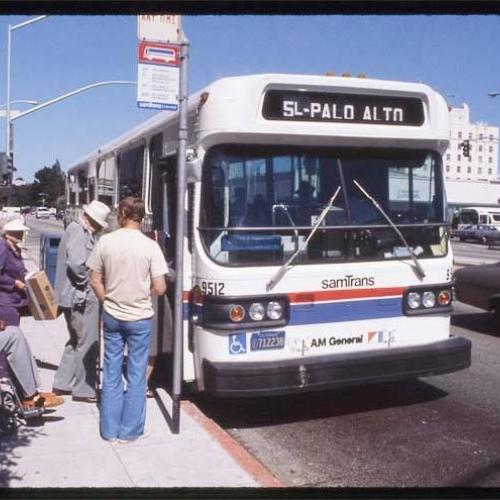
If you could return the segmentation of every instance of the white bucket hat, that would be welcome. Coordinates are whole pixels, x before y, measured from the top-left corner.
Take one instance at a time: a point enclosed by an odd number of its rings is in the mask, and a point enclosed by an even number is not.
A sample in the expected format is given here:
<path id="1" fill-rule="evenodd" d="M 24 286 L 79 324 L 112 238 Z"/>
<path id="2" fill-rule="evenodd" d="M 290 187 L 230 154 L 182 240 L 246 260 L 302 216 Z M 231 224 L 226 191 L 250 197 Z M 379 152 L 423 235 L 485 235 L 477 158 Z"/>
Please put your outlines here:
<path id="1" fill-rule="evenodd" d="M 94 200 L 89 204 L 83 206 L 83 209 L 86 214 L 103 228 L 105 229 L 109 226 L 106 221 L 110 213 L 110 208 L 103 203 L 96 200 Z"/>
<path id="2" fill-rule="evenodd" d="M 29 228 L 23 224 L 22 220 L 18 218 L 16 218 L 5 223 L 2 229 L 2 234 L 4 234 L 10 232 L 21 232 L 29 231 Z"/>

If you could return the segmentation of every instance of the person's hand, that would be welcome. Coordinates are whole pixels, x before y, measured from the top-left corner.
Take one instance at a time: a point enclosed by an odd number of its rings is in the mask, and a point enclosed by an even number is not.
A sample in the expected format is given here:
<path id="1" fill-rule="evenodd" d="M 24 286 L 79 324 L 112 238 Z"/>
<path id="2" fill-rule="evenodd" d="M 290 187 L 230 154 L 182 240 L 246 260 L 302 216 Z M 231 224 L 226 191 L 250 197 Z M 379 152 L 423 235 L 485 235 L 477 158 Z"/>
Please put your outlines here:
<path id="1" fill-rule="evenodd" d="M 25 283 L 20 280 L 15 280 L 14 285 L 15 288 L 19 290 L 25 290 L 26 286 Z"/>
<path id="2" fill-rule="evenodd" d="M 0 331 L 6 330 L 5 329 L 5 322 L 2 320 L 0 320 Z"/>

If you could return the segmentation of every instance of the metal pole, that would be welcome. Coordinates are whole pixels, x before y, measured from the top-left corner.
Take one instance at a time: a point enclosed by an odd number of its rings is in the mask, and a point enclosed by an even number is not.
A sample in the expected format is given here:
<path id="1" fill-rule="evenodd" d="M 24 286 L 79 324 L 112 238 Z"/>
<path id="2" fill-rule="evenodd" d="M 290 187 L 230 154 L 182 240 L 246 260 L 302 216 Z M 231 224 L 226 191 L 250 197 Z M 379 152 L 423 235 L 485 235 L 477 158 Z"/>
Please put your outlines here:
<path id="1" fill-rule="evenodd" d="M 48 16 L 43 15 L 15 25 L 8 25 L 7 48 L 7 69 L 6 76 L 7 80 L 6 85 L 7 98 L 6 107 L 6 155 L 8 159 L 13 153 L 14 147 L 13 145 L 11 115 L 10 114 L 11 109 L 10 107 L 11 103 L 10 99 L 11 91 L 11 35 L 12 31 L 22 28 L 26 26 L 44 19 Z M 11 194 L 12 188 L 11 189 L 13 172 L 9 170 L 7 177 L 7 203 L 10 205 Z"/>
<path id="2" fill-rule="evenodd" d="M 6 79 L 7 77 L 6 88 L 7 97 L 6 106 L 6 155 L 7 159 L 10 158 L 11 148 L 11 138 L 10 103 L 10 91 L 11 69 L 11 26 L 9 23 L 7 33 L 8 33 L 7 40 L 7 62 Z M 7 181 L 8 197 L 10 197 L 10 184 L 11 178 L 10 169 L 7 172 Z M 10 205 L 10 200 L 8 202 Z"/>
<path id="3" fill-rule="evenodd" d="M 178 435 L 180 426 L 180 405 L 183 364 L 183 270 L 184 263 L 183 257 L 186 217 L 185 203 L 186 193 L 186 174 L 185 170 L 186 156 L 186 146 L 188 133 L 187 126 L 187 70 L 189 42 L 182 34 L 183 38 L 181 43 L 180 52 L 179 97 L 179 134 L 178 138 L 179 144 L 177 162 L 177 188 L 176 243 L 175 262 L 176 270 L 175 291 L 173 361 L 173 433 Z"/>
<path id="4" fill-rule="evenodd" d="M 10 129 L 9 132 L 10 139 L 9 137 L 10 142 L 9 149 L 10 149 L 10 153 L 13 158 L 14 150 L 14 129 L 12 120 L 9 120 L 7 127 Z M 11 187 L 14 174 L 14 170 L 12 170 L 9 175 L 9 183 Z M 14 164 L 12 161 L 12 168 L 14 168 Z"/>

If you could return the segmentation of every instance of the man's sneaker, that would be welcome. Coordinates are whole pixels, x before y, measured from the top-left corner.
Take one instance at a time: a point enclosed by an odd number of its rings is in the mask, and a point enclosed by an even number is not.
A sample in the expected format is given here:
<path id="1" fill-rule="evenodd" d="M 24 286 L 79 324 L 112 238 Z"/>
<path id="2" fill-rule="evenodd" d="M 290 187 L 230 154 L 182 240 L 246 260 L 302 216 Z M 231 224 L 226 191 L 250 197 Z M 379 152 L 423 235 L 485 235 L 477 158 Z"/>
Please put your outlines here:
<path id="1" fill-rule="evenodd" d="M 137 442 L 149 438 L 150 435 L 148 431 L 145 430 L 141 435 L 136 438 L 132 439 L 118 439 L 117 442 L 119 444 L 128 444 Z"/>
<path id="2" fill-rule="evenodd" d="M 78 402 L 91 403 L 97 403 L 97 397 L 86 397 L 76 396 L 72 396 L 72 401 Z"/>

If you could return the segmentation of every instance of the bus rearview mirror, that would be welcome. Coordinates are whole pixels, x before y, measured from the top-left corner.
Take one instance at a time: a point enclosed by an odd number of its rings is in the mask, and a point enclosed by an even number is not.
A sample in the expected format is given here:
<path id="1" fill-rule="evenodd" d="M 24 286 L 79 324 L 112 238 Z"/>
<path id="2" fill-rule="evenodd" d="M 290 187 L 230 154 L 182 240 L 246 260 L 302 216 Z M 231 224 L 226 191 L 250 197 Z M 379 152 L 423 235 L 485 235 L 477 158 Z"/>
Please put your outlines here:
<path id="1" fill-rule="evenodd" d="M 186 178 L 187 182 L 197 182 L 201 180 L 201 159 L 196 157 L 186 160 Z"/>

